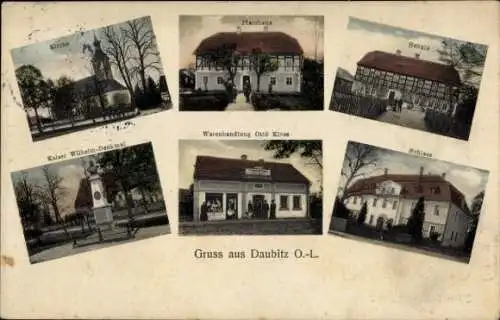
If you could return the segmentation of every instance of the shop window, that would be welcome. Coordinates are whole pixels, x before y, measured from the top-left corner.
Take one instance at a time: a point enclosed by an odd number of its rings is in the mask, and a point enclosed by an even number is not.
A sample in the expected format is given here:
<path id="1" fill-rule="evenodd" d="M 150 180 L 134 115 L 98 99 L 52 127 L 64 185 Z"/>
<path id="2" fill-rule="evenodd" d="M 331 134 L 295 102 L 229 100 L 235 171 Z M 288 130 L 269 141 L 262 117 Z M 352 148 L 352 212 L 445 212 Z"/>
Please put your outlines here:
<path id="1" fill-rule="evenodd" d="M 301 204 L 302 204 L 301 200 L 301 196 L 293 196 L 293 210 L 302 210 L 302 208 Z"/>
<path id="2" fill-rule="evenodd" d="M 209 220 L 212 219 L 216 219 L 219 215 L 223 214 L 223 194 L 221 193 L 208 193 L 205 195 L 205 199 L 207 207 L 207 211 Z"/>
<path id="3" fill-rule="evenodd" d="M 280 210 L 287 210 L 289 209 L 288 204 L 288 197 L 289 196 L 283 195 L 279 197 L 280 201 L 279 206 Z"/>
<path id="4" fill-rule="evenodd" d="M 286 77 L 286 85 L 290 85 L 288 86 L 292 85 L 292 77 Z"/>
<path id="5" fill-rule="evenodd" d="M 432 225 L 430 227 L 430 232 L 431 234 L 435 232 L 435 227 L 436 226 Z"/>

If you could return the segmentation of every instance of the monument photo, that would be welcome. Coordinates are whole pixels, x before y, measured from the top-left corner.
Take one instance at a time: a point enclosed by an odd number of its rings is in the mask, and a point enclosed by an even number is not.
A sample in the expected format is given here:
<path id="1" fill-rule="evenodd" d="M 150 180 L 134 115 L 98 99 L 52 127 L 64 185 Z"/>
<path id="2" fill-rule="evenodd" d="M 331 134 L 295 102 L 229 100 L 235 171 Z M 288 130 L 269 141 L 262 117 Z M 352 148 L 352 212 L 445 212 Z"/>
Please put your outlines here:
<path id="1" fill-rule="evenodd" d="M 186 16 L 180 16 L 180 67 L 179 73 L 180 103 L 180 111 L 235 111 L 302 110 L 323 110 L 323 42 L 324 22 L 321 16 Z"/>
<path id="2" fill-rule="evenodd" d="M 48 164 L 38 167 L 18 171 L 11 174 L 19 214 L 31 264 L 124 243 L 170 233 L 169 223 L 151 142 L 78 158 Z"/>
<path id="3" fill-rule="evenodd" d="M 55 39 L 32 44 L 11 50 L 18 87 L 32 139 L 36 141 L 110 123 L 170 109 L 172 104 L 150 17 L 148 16 L 92 30 L 78 32 Z"/>
<path id="4" fill-rule="evenodd" d="M 291 234 L 322 234 L 322 141 L 313 140 L 180 140 L 180 161 L 179 218 L 181 235 L 268 235 Z"/>
<path id="5" fill-rule="evenodd" d="M 329 107 L 330 110 L 433 133 L 468 141 L 474 117 L 487 51 L 486 45 L 386 25 L 350 17 L 348 25 L 348 39 L 343 47 L 335 79 Z"/>
<path id="6" fill-rule="evenodd" d="M 330 234 L 367 242 L 467 263 L 470 259 L 478 226 L 489 173 L 488 171 L 429 158 L 404 153 L 350 141 L 347 147 L 329 229 Z"/>

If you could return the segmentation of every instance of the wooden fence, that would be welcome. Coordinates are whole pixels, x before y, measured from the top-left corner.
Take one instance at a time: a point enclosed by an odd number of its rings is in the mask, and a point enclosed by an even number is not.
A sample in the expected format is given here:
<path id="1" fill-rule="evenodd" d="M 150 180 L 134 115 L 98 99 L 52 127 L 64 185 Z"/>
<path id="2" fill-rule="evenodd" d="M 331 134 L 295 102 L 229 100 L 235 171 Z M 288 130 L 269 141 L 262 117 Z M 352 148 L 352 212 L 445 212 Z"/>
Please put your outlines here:
<path id="1" fill-rule="evenodd" d="M 332 98 L 330 104 L 330 110 L 336 111 L 340 112 L 359 116 L 367 118 L 374 119 L 378 117 L 386 111 L 386 107 L 387 103 L 386 100 L 376 98 L 368 96 L 362 96 L 347 92 L 333 91 Z"/>

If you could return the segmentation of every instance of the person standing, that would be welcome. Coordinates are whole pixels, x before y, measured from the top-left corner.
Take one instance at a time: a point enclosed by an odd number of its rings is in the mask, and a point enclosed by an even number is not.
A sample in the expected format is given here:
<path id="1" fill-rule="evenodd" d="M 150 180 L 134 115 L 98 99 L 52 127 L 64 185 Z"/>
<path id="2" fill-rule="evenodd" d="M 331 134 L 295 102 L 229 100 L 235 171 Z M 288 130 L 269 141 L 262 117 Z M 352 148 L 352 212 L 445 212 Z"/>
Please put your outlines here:
<path id="1" fill-rule="evenodd" d="M 276 205 L 274 200 L 271 200 L 270 211 L 270 219 L 276 219 Z"/>
<path id="2" fill-rule="evenodd" d="M 264 218 L 267 219 L 269 218 L 269 213 L 270 207 L 268 202 L 266 201 L 268 200 L 264 200 L 264 214 L 265 214 Z"/>
<path id="3" fill-rule="evenodd" d="M 243 85 L 243 90 L 246 100 L 247 104 L 248 103 L 250 102 L 249 98 L 250 100 L 251 89 L 252 91 L 251 85 L 249 80 L 246 80 Z"/>
<path id="4" fill-rule="evenodd" d="M 208 219 L 208 214 L 207 216 L 208 208 L 208 207 L 205 201 L 204 200 L 201 206 L 200 221 L 207 221 Z"/>
<path id="5" fill-rule="evenodd" d="M 251 218 L 253 215 L 253 206 L 251 200 L 249 200 L 248 203 L 247 207 L 248 215 Z"/>

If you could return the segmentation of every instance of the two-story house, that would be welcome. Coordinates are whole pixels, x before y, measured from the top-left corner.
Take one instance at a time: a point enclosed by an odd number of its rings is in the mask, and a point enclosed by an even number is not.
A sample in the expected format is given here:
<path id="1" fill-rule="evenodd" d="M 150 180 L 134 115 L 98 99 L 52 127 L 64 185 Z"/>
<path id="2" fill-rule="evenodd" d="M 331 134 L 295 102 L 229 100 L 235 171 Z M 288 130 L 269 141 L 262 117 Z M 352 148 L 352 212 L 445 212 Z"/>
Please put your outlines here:
<path id="1" fill-rule="evenodd" d="M 258 81 L 260 90 L 267 92 L 270 85 L 272 86 L 272 91 L 278 93 L 300 93 L 301 89 L 303 57 L 303 51 L 297 39 L 285 33 L 268 31 L 256 32 L 220 32 L 202 40 L 194 52 L 196 57 L 195 72 L 195 88 L 200 91 L 225 90 L 224 84 L 229 78 L 229 74 L 220 64 L 216 64 L 211 56 L 220 48 L 226 46 L 233 48 L 233 57 L 228 57 L 227 60 L 233 61 L 235 74 L 233 82 L 238 91 L 242 91 L 244 82 L 249 80 L 253 91 L 256 91 Z M 276 70 L 261 74 L 259 82 L 255 67 L 252 61 L 257 61 L 251 57 L 255 52 L 266 55 L 270 62 L 278 66 Z"/>
<path id="2" fill-rule="evenodd" d="M 402 225 L 406 224 L 419 198 L 423 196 L 425 216 L 423 227 L 423 237 L 430 237 L 432 233 L 438 234 L 438 239 L 443 246 L 461 247 L 466 239 L 470 218 L 470 213 L 463 194 L 449 182 L 445 178 L 445 174 L 439 175 L 424 174 L 422 166 L 419 174 L 410 175 L 396 174 L 389 174 L 386 168 L 385 174 L 357 180 L 346 190 L 346 198 L 344 202 L 347 208 L 357 215 L 365 202 L 367 206 L 367 212 L 365 224 L 386 228 L 388 224 L 397 225 Z"/>
<path id="3" fill-rule="evenodd" d="M 379 98 L 388 100 L 388 104 L 392 105 L 395 100 L 402 100 L 406 105 L 426 109 L 431 109 L 445 113 L 454 113 L 459 96 L 458 89 L 461 85 L 461 80 L 458 72 L 453 66 L 420 59 L 421 55 L 417 54 L 413 57 L 403 56 L 399 49 L 396 54 L 379 51 L 373 51 L 366 53 L 358 63 L 352 90 L 356 94 L 373 96 Z"/>
<path id="4" fill-rule="evenodd" d="M 204 203 L 207 207 L 208 220 L 243 219 L 248 213 L 248 207 L 252 207 L 252 218 L 268 219 L 270 214 L 262 211 L 265 201 L 270 205 L 273 201 L 276 205 L 276 218 L 292 218 L 307 217 L 309 213 L 309 199 L 310 181 L 291 164 L 272 162 L 262 160 L 249 160 L 245 154 L 239 158 L 225 158 L 209 156 L 198 156 L 195 163 L 193 189 L 193 221 L 200 221 L 201 208 Z"/>

